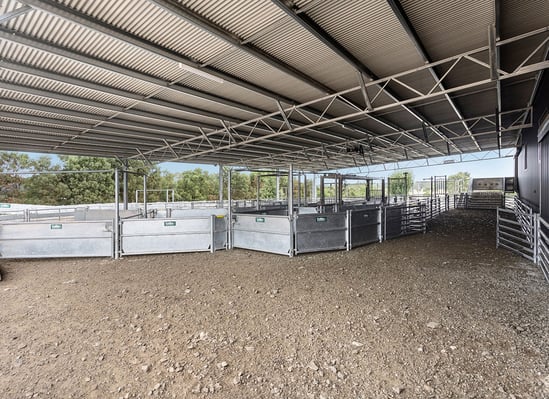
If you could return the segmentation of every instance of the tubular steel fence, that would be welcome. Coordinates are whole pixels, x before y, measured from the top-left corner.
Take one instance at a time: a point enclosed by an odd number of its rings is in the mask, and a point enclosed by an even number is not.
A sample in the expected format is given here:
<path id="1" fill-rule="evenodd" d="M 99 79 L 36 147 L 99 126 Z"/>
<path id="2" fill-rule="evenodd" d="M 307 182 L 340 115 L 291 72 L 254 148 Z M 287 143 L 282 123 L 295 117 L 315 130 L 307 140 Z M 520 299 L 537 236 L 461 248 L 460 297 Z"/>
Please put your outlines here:
<path id="1" fill-rule="evenodd" d="M 546 280 L 549 282 L 549 223 L 545 220 L 530 207 L 515 197 L 513 209 L 498 208 L 497 213 L 497 247 L 505 248 L 537 264 L 540 268 Z"/>

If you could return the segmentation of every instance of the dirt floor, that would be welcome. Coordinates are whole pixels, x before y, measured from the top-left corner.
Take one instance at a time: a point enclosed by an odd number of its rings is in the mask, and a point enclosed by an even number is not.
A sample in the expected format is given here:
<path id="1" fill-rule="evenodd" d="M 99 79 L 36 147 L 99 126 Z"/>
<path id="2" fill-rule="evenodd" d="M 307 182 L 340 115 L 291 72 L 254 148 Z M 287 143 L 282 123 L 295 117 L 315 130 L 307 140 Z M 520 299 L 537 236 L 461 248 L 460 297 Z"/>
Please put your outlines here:
<path id="1" fill-rule="evenodd" d="M 0 398 L 306 398 L 549 398 L 549 286 L 536 266 L 511 253 L 495 248 L 495 213 L 488 211 L 452 211 L 433 222 L 428 233 L 366 246 L 352 251 L 303 255 L 293 258 L 241 250 L 184 254 L 93 260 L 2 261 L 3 279 L 0 284 Z"/>

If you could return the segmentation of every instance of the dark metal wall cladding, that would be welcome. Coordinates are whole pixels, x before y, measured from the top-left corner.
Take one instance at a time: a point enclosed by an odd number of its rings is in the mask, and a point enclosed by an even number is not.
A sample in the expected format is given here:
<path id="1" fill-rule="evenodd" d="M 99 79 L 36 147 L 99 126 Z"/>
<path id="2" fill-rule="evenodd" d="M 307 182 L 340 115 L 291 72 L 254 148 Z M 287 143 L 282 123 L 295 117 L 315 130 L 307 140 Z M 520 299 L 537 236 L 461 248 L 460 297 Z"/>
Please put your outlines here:
<path id="1" fill-rule="evenodd" d="M 549 135 L 546 135 L 540 144 L 541 170 L 540 177 L 541 181 L 540 194 L 541 198 L 540 205 L 540 211 L 541 215 L 545 220 L 549 220 Z"/>
<path id="2" fill-rule="evenodd" d="M 545 73 L 541 81 L 538 89 L 538 93 L 534 101 L 533 126 L 523 131 L 522 145 L 518 154 L 516 161 L 519 197 L 527 203 L 536 209 L 540 208 L 544 210 L 546 216 L 549 216 L 549 136 L 546 135 L 544 139 L 538 147 L 538 131 L 542 122 L 549 109 L 549 74 Z"/>
<path id="3" fill-rule="evenodd" d="M 539 148 L 540 162 L 540 211 L 542 216 L 545 220 L 549 220 L 549 132 L 545 132 Z M 535 120 L 536 126 L 540 129 L 542 124 L 546 121 L 549 116 L 549 74 L 544 72 L 544 76 L 541 82 L 535 104 Z M 539 134 L 544 132 L 538 131 Z"/>

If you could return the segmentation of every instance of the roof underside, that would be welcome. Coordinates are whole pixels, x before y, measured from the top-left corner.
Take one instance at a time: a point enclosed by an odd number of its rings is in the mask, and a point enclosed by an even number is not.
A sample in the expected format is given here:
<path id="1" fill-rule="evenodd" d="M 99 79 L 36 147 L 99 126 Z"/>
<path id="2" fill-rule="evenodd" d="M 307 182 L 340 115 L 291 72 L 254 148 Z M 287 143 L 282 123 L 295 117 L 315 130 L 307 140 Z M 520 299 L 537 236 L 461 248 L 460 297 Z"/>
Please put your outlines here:
<path id="1" fill-rule="evenodd" d="M 150 162 L 171 161 L 257 167 L 285 168 L 290 164 L 302 170 L 316 171 L 510 148 L 516 146 L 522 129 L 531 125 L 531 102 L 543 69 L 547 68 L 549 5 L 548 0 L 466 0 L 449 2 L 436 0 L 230 0 L 8 0 L 0 2 L 0 150 L 144 159 Z"/>

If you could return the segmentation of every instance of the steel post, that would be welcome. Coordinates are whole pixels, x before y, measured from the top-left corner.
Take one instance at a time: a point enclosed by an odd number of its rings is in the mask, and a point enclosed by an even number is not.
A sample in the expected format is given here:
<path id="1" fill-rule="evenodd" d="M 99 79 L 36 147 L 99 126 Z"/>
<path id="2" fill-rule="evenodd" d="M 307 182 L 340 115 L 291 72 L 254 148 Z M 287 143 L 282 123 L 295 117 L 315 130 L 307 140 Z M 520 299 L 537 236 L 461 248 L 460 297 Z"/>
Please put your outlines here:
<path id="1" fill-rule="evenodd" d="M 115 206 L 115 217 L 113 221 L 114 239 L 114 258 L 118 259 L 120 255 L 120 220 L 119 197 L 119 193 L 120 189 L 119 184 L 119 176 L 118 169 L 114 169 L 115 191 L 115 196 L 114 200 Z"/>

